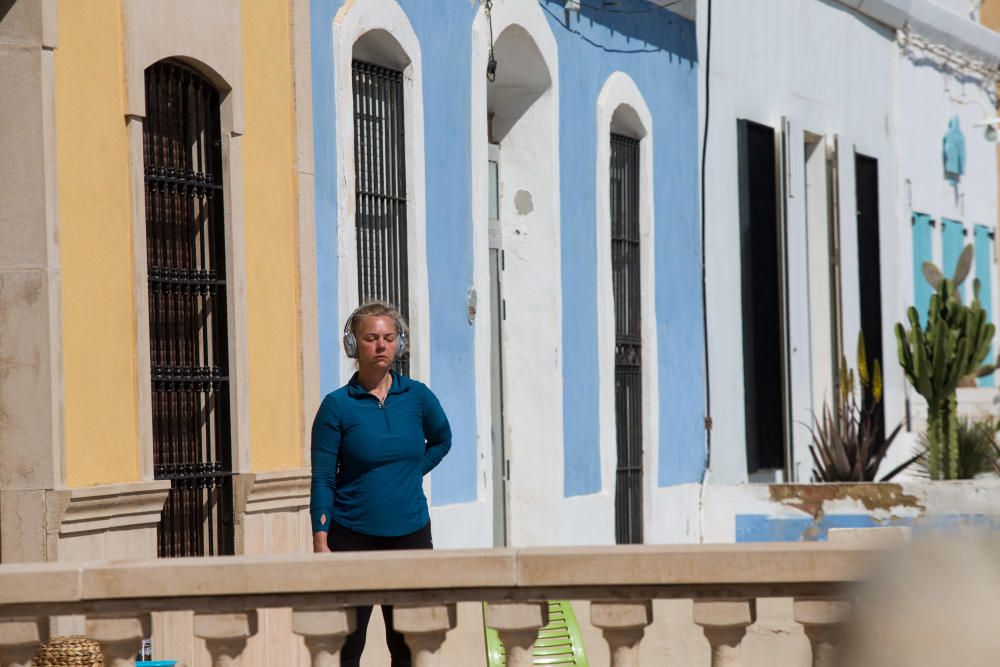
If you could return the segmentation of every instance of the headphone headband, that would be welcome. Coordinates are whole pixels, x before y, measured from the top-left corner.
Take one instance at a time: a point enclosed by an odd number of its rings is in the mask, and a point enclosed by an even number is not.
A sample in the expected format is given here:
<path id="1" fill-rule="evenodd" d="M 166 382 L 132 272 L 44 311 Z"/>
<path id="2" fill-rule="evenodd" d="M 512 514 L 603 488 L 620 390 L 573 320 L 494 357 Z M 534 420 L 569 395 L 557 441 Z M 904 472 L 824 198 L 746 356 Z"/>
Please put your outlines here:
<path id="1" fill-rule="evenodd" d="M 381 305 L 391 312 L 381 316 L 391 316 L 395 322 L 397 330 L 397 348 L 394 360 L 399 359 L 406 351 L 408 340 L 407 327 L 401 316 L 395 308 L 386 302 L 378 301 L 370 301 L 362 304 L 353 310 L 345 323 L 342 340 L 345 353 L 349 358 L 357 359 L 357 340 L 352 328 L 352 323 L 361 310 L 372 305 Z"/>

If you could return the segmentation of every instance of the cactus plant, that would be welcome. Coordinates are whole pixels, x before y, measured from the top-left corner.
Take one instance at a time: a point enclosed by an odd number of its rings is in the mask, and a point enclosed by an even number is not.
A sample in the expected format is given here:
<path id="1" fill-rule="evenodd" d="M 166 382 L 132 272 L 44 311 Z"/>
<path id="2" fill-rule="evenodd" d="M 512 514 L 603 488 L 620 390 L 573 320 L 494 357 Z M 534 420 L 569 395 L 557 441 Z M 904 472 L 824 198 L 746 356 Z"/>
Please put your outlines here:
<path id="1" fill-rule="evenodd" d="M 960 419 L 958 423 L 958 470 L 955 479 L 973 479 L 983 475 L 1000 474 L 1000 447 L 995 439 L 1000 431 L 1000 419 L 991 416 L 974 420 Z M 916 463 L 917 473 L 924 477 L 929 477 L 929 444 L 926 432 L 918 437 L 923 450 Z"/>
<path id="2" fill-rule="evenodd" d="M 962 303 L 958 287 L 968 274 L 972 262 L 973 246 L 965 247 L 958 261 L 952 278 L 946 278 L 930 263 L 924 264 L 924 274 L 936 291 L 931 298 L 926 324 L 922 326 L 917 310 L 911 306 L 907 312 L 910 330 L 906 331 L 901 323 L 896 323 L 895 330 L 898 346 L 899 361 L 908 379 L 918 393 L 926 399 L 928 407 L 928 471 L 932 479 L 954 479 L 959 471 L 958 431 L 956 389 L 963 378 L 976 372 L 988 353 L 995 327 L 986 321 L 986 313 L 980 306 L 978 299 L 978 282 L 974 283 L 972 303 L 967 306 Z"/>

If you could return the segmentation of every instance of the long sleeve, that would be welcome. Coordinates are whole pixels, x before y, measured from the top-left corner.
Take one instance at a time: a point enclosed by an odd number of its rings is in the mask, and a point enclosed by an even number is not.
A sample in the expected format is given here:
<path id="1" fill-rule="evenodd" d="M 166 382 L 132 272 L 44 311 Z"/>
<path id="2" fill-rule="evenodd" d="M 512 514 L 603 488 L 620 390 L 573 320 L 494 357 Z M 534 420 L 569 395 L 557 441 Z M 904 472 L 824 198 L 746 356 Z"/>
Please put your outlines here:
<path id="1" fill-rule="evenodd" d="M 450 449 L 452 436 L 449 422 L 436 396 L 430 390 L 426 388 L 424 398 L 423 420 L 422 424 L 426 443 L 421 468 L 424 475 L 437 466 Z"/>
<path id="2" fill-rule="evenodd" d="M 311 436 L 311 460 L 312 470 L 310 511 L 313 532 L 328 531 L 332 516 L 338 457 L 341 441 L 340 421 L 334 409 L 332 396 L 328 396 L 320 406 L 313 424 Z"/>

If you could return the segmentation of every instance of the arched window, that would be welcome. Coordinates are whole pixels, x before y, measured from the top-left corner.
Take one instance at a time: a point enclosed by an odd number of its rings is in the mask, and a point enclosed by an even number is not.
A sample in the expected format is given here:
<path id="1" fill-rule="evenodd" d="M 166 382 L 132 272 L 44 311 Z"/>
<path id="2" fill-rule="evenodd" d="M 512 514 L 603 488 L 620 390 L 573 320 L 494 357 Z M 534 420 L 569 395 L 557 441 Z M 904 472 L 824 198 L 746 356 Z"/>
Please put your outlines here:
<path id="1" fill-rule="evenodd" d="M 424 134 L 420 45 L 405 13 L 395 0 L 368 0 L 362 3 L 344 3 L 333 21 L 333 57 L 338 105 L 336 116 L 337 258 L 335 281 L 337 285 L 337 317 L 320 319 L 320 338 L 326 339 L 322 329 L 333 323 L 339 341 L 339 326 L 362 300 L 377 298 L 393 302 L 407 319 L 411 335 L 406 355 L 394 368 L 427 383 L 430 377 L 430 342 L 424 196 L 423 140 Z M 337 346 L 329 350 L 339 359 L 337 371 L 326 353 L 321 355 L 321 384 L 332 389 L 349 379 L 354 367 Z M 322 262 L 318 267 L 321 282 L 326 271 Z"/>
<path id="2" fill-rule="evenodd" d="M 616 471 L 615 530 L 617 543 L 642 543 L 642 366 L 639 201 L 640 178 L 639 173 L 639 140 L 613 131 L 610 135 L 611 153 L 610 178 L 611 223 L 609 231 L 611 247 L 615 334 L 615 411 L 617 464 Z"/>
<path id="3" fill-rule="evenodd" d="M 600 426 L 602 451 L 609 455 L 615 484 L 615 540 L 619 543 L 642 543 L 647 515 L 642 509 L 655 483 L 651 472 L 656 469 L 659 436 L 657 368 L 658 364 L 655 307 L 653 202 L 652 115 L 633 79 L 618 70 L 610 75 L 597 99 L 598 132 L 596 181 L 597 195 L 598 362 L 600 369 Z"/>
<path id="4" fill-rule="evenodd" d="M 407 201 L 404 133 L 403 72 L 355 58 L 352 62 L 353 95 L 354 99 L 355 207 L 358 290 L 359 304 L 371 299 L 379 299 L 394 304 L 407 321 L 409 314 L 407 231 Z M 397 372 L 409 375 L 408 357 L 395 361 L 394 367 Z"/>
<path id="5" fill-rule="evenodd" d="M 229 338 L 227 328 L 227 282 L 219 92 L 202 76 L 180 62 L 165 59 L 145 69 L 145 121 L 143 125 L 143 149 L 147 251 L 154 477 L 173 481 L 158 529 L 158 556 L 233 554 L 231 427 L 229 389 Z"/>

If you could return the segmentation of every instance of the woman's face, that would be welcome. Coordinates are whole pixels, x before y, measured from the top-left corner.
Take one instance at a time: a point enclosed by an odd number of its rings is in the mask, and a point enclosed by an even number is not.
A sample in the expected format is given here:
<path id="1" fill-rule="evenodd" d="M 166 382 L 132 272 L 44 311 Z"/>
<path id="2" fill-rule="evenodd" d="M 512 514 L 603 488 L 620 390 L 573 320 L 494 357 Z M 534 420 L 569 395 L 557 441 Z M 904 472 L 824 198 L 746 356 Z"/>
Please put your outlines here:
<path id="1" fill-rule="evenodd" d="M 370 316 L 362 319 L 356 335 L 358 351 L 358 363 L 361 368 L 371 368 L 388 369 L 395 359 L 398 343 L 398 334 L 395 321 L 391 316 Z"/>

